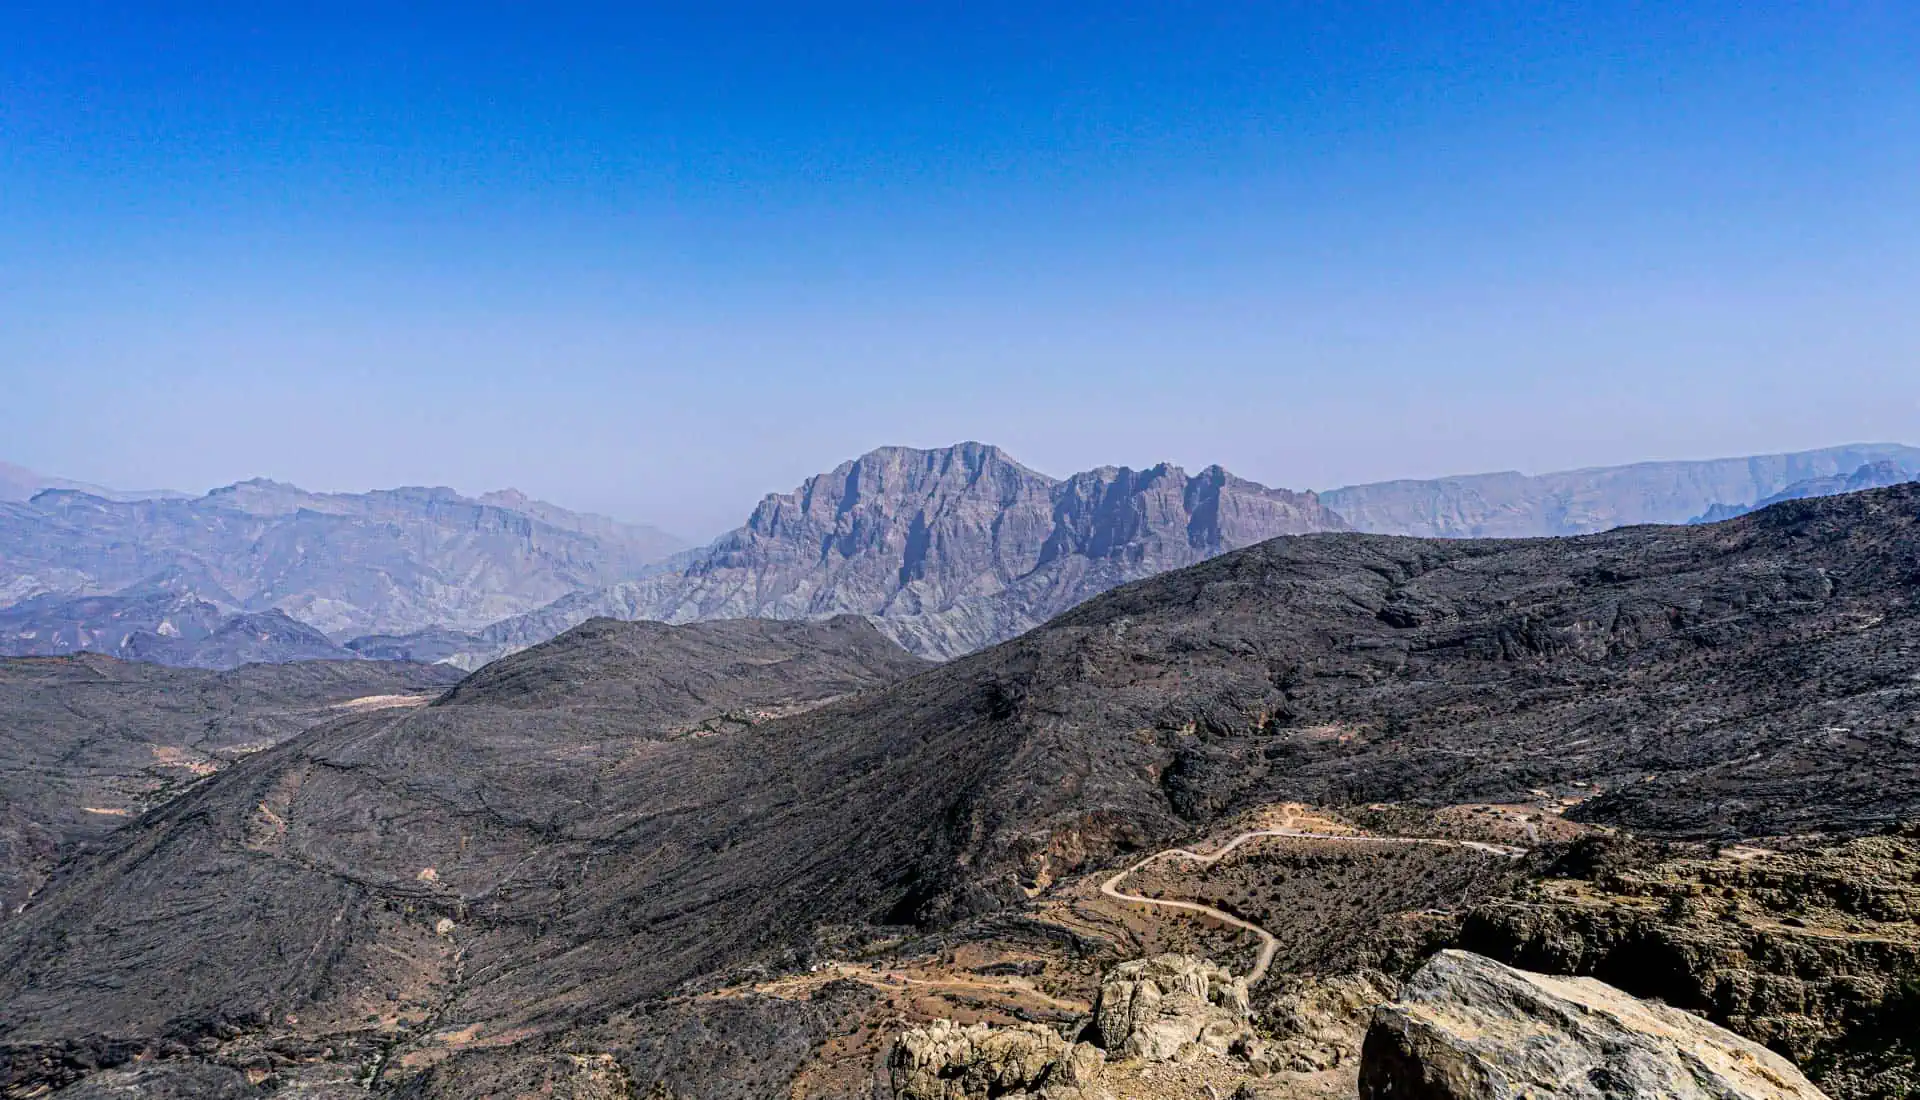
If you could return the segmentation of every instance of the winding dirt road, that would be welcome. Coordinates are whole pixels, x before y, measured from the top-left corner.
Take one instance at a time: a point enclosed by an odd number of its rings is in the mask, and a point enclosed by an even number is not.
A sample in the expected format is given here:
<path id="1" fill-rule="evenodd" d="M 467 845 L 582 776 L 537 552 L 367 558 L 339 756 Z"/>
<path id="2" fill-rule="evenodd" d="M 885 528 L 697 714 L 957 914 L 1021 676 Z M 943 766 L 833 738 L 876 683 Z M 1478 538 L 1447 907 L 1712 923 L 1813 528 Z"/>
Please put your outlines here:
<path id="1" fill-rule="evenodd" d="M 1279 945 L 1277 938 L 1263 928 L 1219 909 L 1196 902 L 1150 898 L 1120 891 L 1120 884 L 1129 876 L 1156 861 L 1168 858 L 1180 858 L 1202 866 L 1209 866 L 1223 859 L 1245 843 L 1262 838 L 1287 838 L 1328 842 L 1414 844 L 1467 848 L 1512 858 L 1524 857 L 1527 849 L 1482 842 L 1414 837 L 1392 837 L 1318 833 L 1284 827 L 1242 833 L 1216 851 L 1206 854 L 1176 847 L 1149 855 L 1105 880 L 1100 887 L 1101 894 L 1121 901 L 1195 912 L 1255 935 L 1261 940 L 1261 949 L 1245 980 L 1250 987 L 1265 978 Z"/>

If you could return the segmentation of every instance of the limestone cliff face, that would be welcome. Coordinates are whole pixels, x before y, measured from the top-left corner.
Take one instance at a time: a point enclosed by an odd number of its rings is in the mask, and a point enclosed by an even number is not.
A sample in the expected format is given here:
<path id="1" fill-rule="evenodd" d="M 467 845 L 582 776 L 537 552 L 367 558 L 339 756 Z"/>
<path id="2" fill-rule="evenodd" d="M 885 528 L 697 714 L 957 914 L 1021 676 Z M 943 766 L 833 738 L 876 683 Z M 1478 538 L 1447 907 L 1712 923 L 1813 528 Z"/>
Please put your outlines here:
<path id="1" fill-rule="evenodd" d="M 850 613 L 872 616 L 880 630 L 920 655 L 949 658 L 1015 636 L 1107 589 L 1280 535 L 1345 530 L 1347 525 L 1312 494 L 1264 487 L 1212 466 L 1194 476 L 1166 463 L 1143 470 L 1106 466 L 1059 481 L 1022 466 L 994 446 L 968 443 L 936 450 L 882 448 L 808 480 L 791 493 L 765 497 L 744 525 L 693 556 L 678 570 L 576 596 L 482 632 L 492 655 L 542 640 L 594 615 L 675 622 L 742 617 L 808 618 Z"/>

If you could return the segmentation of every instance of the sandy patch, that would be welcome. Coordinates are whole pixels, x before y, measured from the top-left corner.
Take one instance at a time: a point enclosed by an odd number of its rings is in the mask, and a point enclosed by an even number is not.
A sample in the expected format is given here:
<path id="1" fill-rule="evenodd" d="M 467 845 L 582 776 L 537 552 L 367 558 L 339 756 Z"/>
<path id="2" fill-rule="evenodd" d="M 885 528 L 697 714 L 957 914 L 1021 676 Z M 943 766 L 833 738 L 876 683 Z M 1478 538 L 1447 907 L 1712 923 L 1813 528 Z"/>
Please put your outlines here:
<path id="1" fill-rule="evenodd" d="M 431 702 L 438 695 L 432 694 L 376 694 L 357 698 L 333 705 L 332 710 L 354 713 L 384 709 L 419 707 Z"/>

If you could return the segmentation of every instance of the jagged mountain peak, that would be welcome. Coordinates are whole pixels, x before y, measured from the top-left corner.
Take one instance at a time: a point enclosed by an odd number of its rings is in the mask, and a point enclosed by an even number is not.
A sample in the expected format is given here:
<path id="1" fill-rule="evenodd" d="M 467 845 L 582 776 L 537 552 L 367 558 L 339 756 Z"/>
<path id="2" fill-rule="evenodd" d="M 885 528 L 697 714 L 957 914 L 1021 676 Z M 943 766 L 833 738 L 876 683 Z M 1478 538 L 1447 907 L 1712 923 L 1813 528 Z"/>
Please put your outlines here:
<path id="1" fill-rule="evenodd" d="M 810 618 L 849 613 L 873 616 L 880 629 L 921 655 L 948 657 L 1008 638 L 1110 587 L 1279 535 L 1347 529 L 1313 494 L 1268 488 L 1211 466 L 1194 476 L 1166 461 L 1144 469 L 1109 465 L 1058 479 L 1024 466 L 998 447 L 969 441 L 946 448 L 883 447 L 807 479 L 793 491 L 764 497 L 745 525 L 692 556 L 683 569 L 588 596 L 570 597 L 545 610 L 488 629 L 490 643 L 503 649 L 540 641 L 592 615 L 680 622 L 735 617 Z"/>

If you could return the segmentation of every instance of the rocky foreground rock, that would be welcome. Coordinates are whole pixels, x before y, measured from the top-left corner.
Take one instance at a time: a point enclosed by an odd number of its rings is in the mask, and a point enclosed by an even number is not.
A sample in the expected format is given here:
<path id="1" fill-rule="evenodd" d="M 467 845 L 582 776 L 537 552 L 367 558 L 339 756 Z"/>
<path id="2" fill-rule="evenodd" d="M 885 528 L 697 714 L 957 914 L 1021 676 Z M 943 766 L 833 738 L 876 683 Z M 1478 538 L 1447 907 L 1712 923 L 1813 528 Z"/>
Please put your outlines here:
<path id="1" fill-rule="evenodd" d="M 1094 1011 L 1094 1027 L 1102 1047 L 1120 1056 L 1160 1061 L 1191 1053 L 1192 1046 L 1223 1053 L 1254 1038 L 1246 1022 L 1251 1013 L 1247 984 L 1213 962 L 1187 955 L 1166 954 L 1120 964 L 1104 977 Z"/>
<path id="2" fill-rule="evenodd" d="M 1086 1043 L 1073 1044 L 1043 1026 L 1031 1024 L 1002 1027 L 981 1023 L 963 1027 L 949 1020 L 939 1020 L 926 1027 L 905 1032 L 896 1043 L 891 1065 L 894 1093 L 905 1100 L 979 1100 L 1016 1093 L 1037 1092 L 1051 1100 L 1066 1100 L 1080 1096 L 1099 1076 L 1105 1061 L 1104 1052 Z"/>
<path id="3" fill-rule="evenodd" d="M 978 1100 L 1031 1092 L 1050 1100 L 1091 1100 L 1113 1096 L 1113 1084 L 1105 1071 L 1109 1059 L 1134 1063 L 1155 1063 L 1232 1055 L 1267 1073 L 1266 1048 L 1250 1025 L 1251 1010 L 1246 982 L 1210 960 L 1183 954 L 1166 954 L 1119 964 L 1104 976 L 1090 1019 L 1075 1042 L 1039 1025 L 961 1027 L 946 1019 L 903 1033 L 896 1042 L 890 1064 L 894 1093 L 905 1100 Z"/>
<path id="4" fill-rule="evenodd" d="M 1684 1100 L 1822 1100 L 1826 1096 L 1781 1056 L 1677 1008 L 1637 999 L 1594 979 L 1552 977 L 1514 969 L 1466 952 L 1446 951 L 1436 956 L 1409 980 L 1398 1000 L 1377 1010 L 1363 1049 L 1360 1071 L 1361 1100 L 1515 1100 L 1537 1097 L 1614 1100 L 1639 1097 Z"/>

